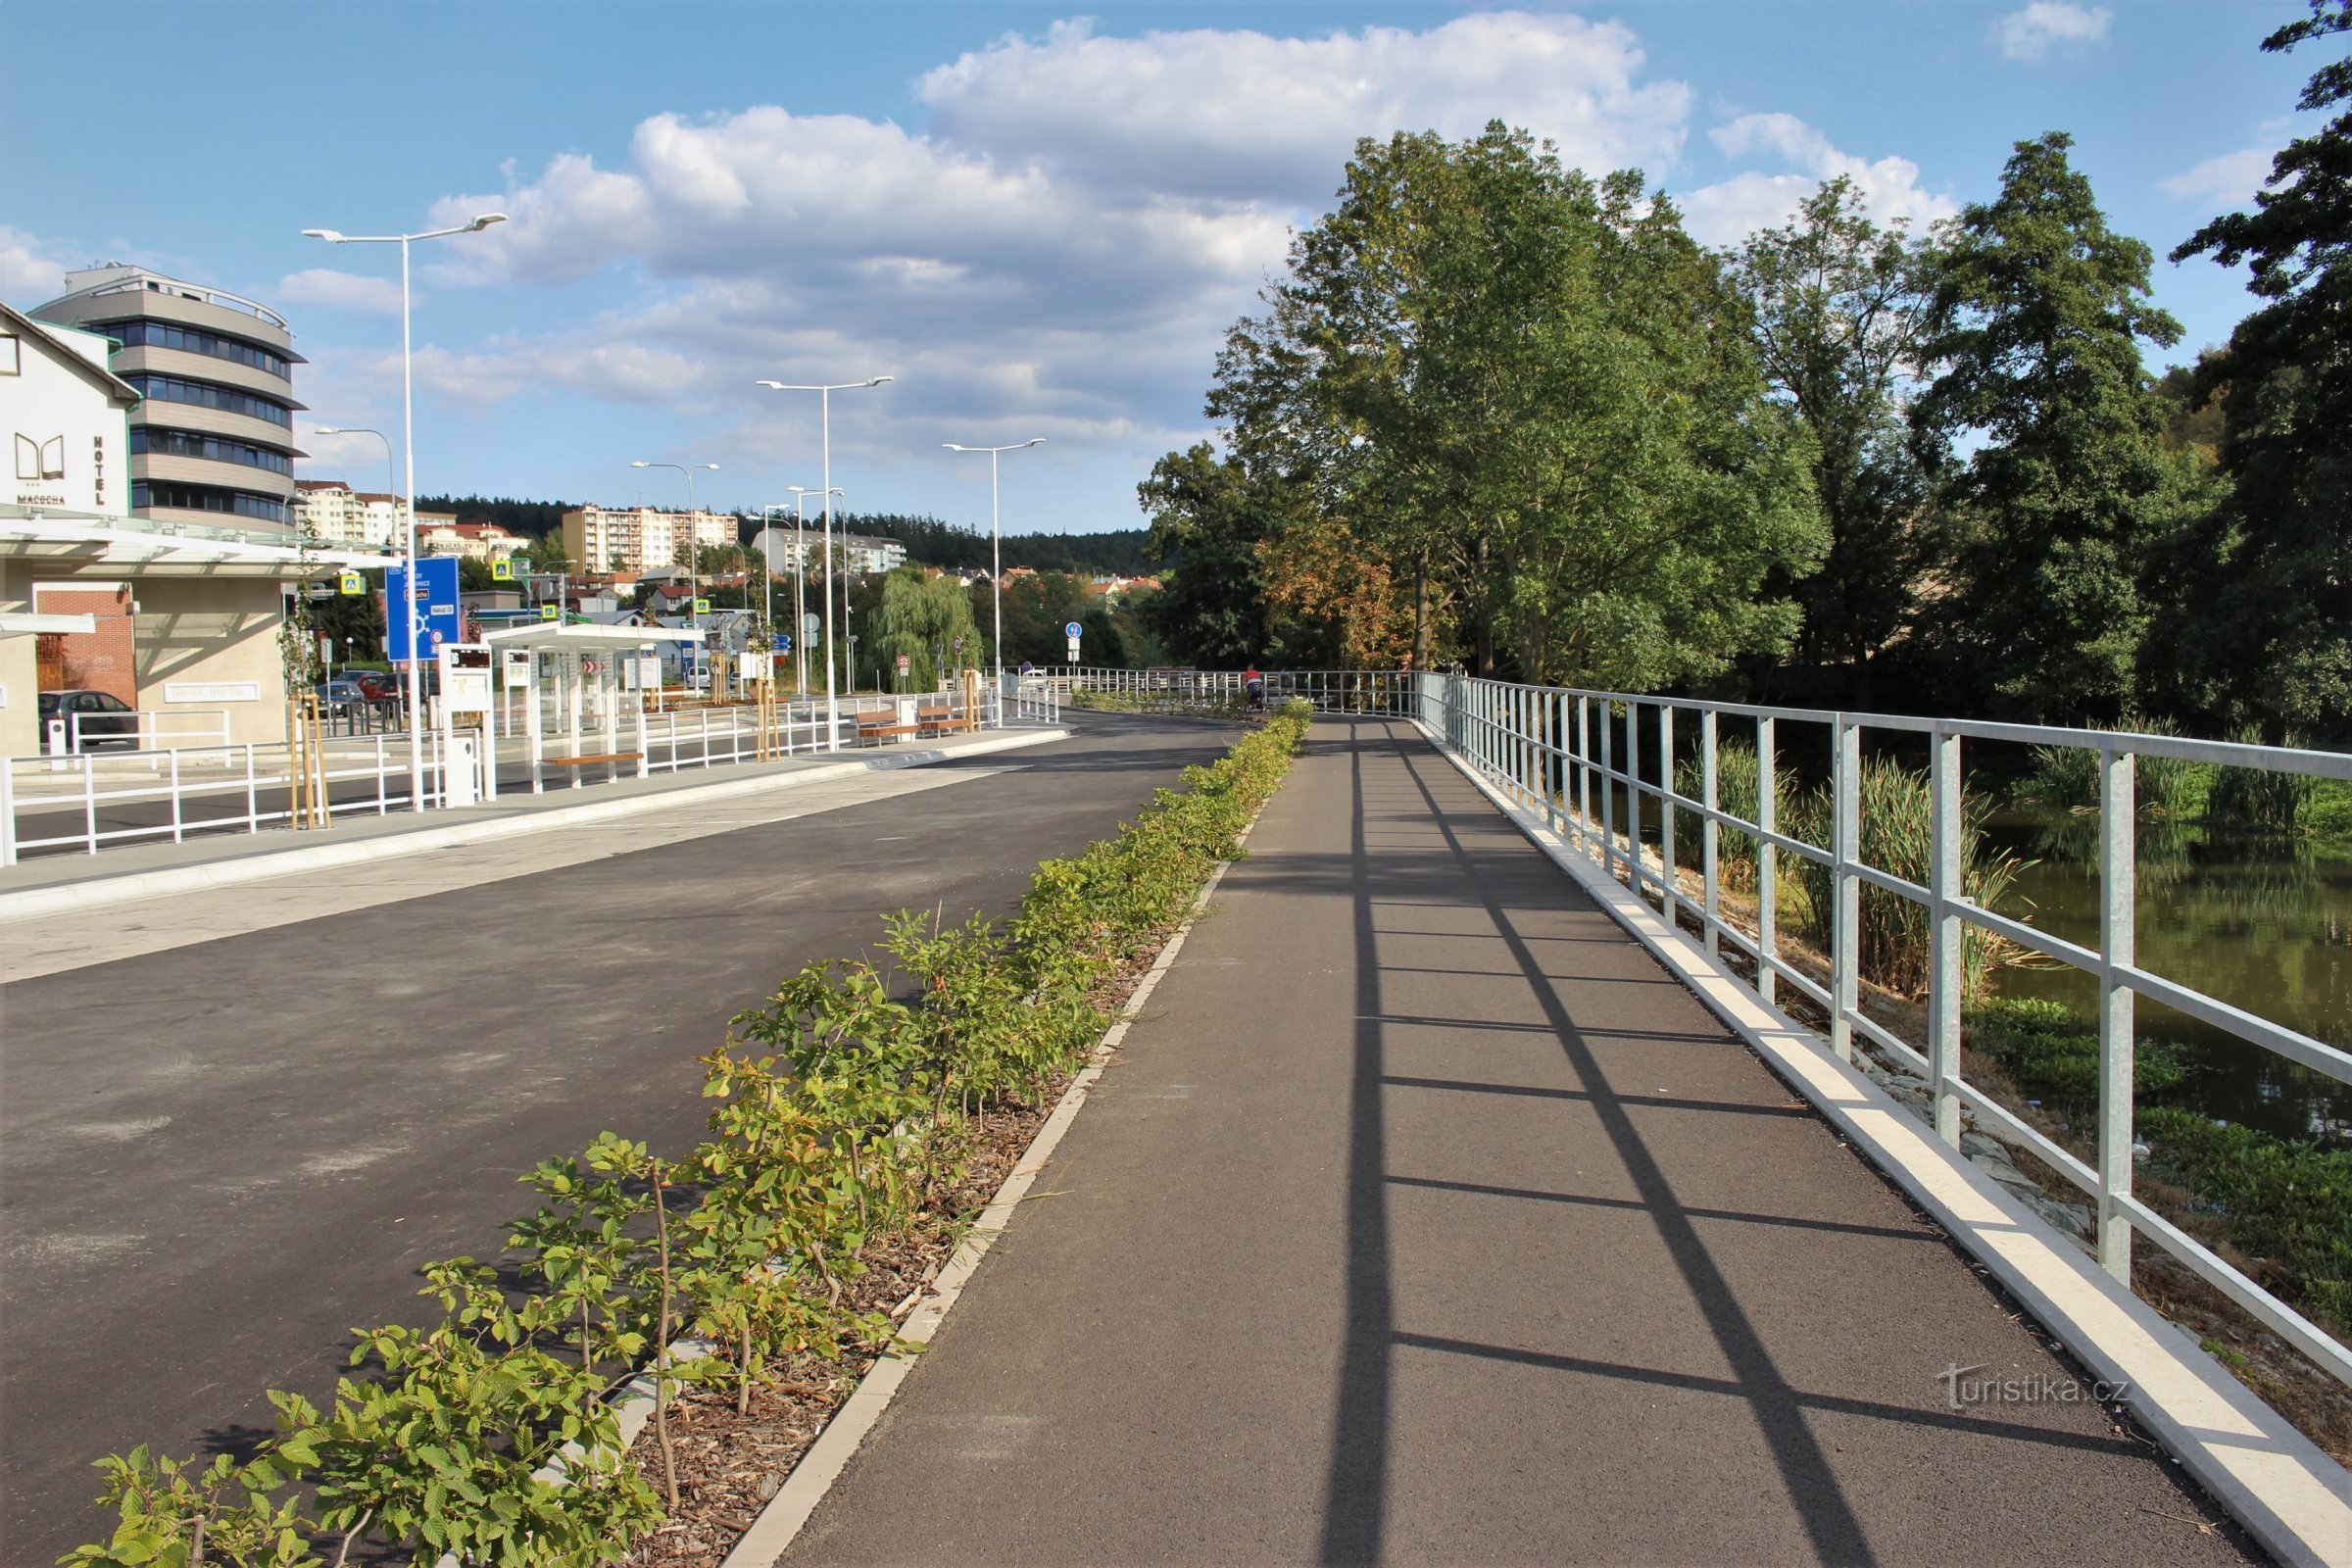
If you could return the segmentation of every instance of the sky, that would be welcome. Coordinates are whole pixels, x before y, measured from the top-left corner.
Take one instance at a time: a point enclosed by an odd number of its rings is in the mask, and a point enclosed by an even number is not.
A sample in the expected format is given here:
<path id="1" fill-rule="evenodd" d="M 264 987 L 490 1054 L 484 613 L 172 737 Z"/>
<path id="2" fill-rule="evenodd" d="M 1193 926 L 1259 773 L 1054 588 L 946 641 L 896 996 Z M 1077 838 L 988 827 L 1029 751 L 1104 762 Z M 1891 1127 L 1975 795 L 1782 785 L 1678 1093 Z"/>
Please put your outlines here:
<path id="1" fill-rule="evenodd" d="M 1881 219 L 1928 222 L 1992 197 L 2016 140 L 2064 129 L 2112 224 L 2154 248 L 2153 294 L 2185 327 L 2167 364 L 2222 341 L 2249 306 L 2241 272 L 2163 257 L 2210 216 L 2249 202 L 2278 148 L 2316 122 L 2292 104 L 2322 55 L 2264 56 L 2259 39 L 2306 9 L 2300 0 L 1658 0 L 1522 8 L 1364 4 L 706 3 L 330 3 L 0 0 L 0 56 L 18 64 L 0 100 L 0 300 L 27 309 L 58 293 L 67 268 L 125 260 L 253 297 L 295 328 L 302 475 L 384 485 L 383 449 L 369 438 L 314 434 L 320 423 L 400 430 L 399 249 L 320 243 L 303 228 L 396 234 L 504 211 L 509 223 L 413 248 L 417 490 L 676 506 L 683 477 L 630 462 L 702 464 L 697 502 L 759 509 L 821 482 L 818 398 L 754 384 L 897 379 L 831 399 L 831 476 L 850 511 L 924 513 L 987 529 L 990 461 L 942 448 L 1046 439 L 1002 461 L 1003 529 L 1072 531 L 1139 525 L 1135 486 L 1159 455 L 1214 435 L 1201 407 L 1221 338 L 1280 271 L 1292 233 L 1328 209 L 1355 140 L 1428 128 L 1461 138 L 1494 118 L 1535 131 L 1587 171 L 1641 167 L 1713 246 L 1781 220 L 1825 176 L 1851 174 Z"/>

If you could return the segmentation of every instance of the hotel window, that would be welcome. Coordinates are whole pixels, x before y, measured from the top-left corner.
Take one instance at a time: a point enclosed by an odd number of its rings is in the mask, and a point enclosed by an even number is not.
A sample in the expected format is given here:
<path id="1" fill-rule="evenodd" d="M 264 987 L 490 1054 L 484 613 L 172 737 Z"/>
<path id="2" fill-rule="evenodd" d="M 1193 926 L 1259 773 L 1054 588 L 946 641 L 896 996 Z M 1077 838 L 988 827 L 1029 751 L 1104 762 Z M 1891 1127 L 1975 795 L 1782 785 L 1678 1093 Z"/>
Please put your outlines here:
<path id="1" fill-rule="evenodd" d="M 14 335 L 0 333 L 0 375 L 21 375 L 21 340 Z"/>

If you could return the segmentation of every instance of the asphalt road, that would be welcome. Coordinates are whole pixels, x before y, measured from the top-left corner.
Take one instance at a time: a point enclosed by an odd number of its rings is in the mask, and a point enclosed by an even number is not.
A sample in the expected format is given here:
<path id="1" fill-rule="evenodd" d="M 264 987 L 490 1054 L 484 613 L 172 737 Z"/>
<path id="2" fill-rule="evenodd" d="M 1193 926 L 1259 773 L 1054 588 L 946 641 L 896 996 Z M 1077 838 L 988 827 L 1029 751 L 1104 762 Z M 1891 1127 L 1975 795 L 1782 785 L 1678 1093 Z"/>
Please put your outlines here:
<path id="1" fill-rule="evenodd" d="M 923 1563 L 2221 1564 L 2244 1561 L 2235 1538 L 2154 1451 L 2085 1400 L 1953 1405 L 1942 1368 L 2055 1389 L 2072 1378 L 1952 1249 L 1680 985 L 1404 724 L 1326 719 L 1051 1162 L 887 1411 L 782 1561 L 800 1568 Z"/>
<path id="2" fill-rule="evenodd" d="M 90 1460 L 140 1442 L 182 1455 L 236 1442 L 269 1423 L 265 1388 L 329 1393 L 354 1325 L 420 1317 L 414 1270 L 426 1259 L 495 1253 L 505 1223 L 527 1206 L 514 1177 L 537 1158 L 575 1151 L 607 1127 L 680 1152 L 699 1138 L 706 1109 L 693 1057 L 722 1038 L 727 1019 L 807 961 L 846 955 L 878 934 L 877 913 L 906 906 L 1008 910 L 1037 863 L 1109 832 L 1184 767 L 1220 754 L 1232 732 L 1179 721 L 1080 717 L 1077 740 L 938 767 L 1008 770 L 903 797 L 0 986 L 0 1562 L 37 1564 L 104 1532 Z"/>

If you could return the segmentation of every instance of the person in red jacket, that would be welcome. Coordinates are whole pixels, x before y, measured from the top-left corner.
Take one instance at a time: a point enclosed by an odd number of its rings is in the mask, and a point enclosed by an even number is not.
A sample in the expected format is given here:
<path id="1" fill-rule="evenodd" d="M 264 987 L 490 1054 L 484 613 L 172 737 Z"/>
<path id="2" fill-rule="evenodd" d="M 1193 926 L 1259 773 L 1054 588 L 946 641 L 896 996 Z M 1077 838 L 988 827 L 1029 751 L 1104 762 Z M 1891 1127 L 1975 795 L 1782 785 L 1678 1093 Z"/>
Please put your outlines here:
<path id="1" fill-rule="evenodd" d="M 1250 708 L 1254 710 L 1263 710 L 1265 695 L 1265 678 L 1252 662 L 1244 670 L 1243 677 L 1245 691 Z"/>

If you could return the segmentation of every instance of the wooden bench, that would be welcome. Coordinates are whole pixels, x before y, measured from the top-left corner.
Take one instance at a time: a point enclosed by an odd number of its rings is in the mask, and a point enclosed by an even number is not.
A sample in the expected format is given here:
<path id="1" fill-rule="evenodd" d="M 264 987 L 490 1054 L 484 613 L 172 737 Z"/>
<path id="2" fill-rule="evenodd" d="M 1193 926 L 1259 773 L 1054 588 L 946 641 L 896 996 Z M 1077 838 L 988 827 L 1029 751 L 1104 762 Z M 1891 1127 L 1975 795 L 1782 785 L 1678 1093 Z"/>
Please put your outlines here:
<path id="1" fill-rule="evenodd" d="M 592 765 L 610 765 L 612 771 L 610 777 L 617 778 L 620 764 L 641 762 L 643 753 L 628 753 L 595 754 L 566 757 L 547 756 L 540 759 L 541 764 L 548 767 L 577 769 Z M 574 771 L 572 788 L 580 788 L 581 780 L 579 773 Z"/>
<path id="2" fill-rule="evenodd" d="M 892 737 L 915 735 L 920 732 L 920 724 L 904 724 L 897 722 L 895 713 L 880 714 L 860 714 L 856 716 L 857 730 L 856 739 L 859 742 L 872 741 L 878 744 L 881 740 Z"/>
<path id="3" fill-rule="evenodd" d="M 917 715 L 918 727 L 928 728 L 938 733 L 961 732 L 973 728 L 972 721 L 966 717 L 958 716 L 956 710 L 950 708 L 918 709 Z"/>

